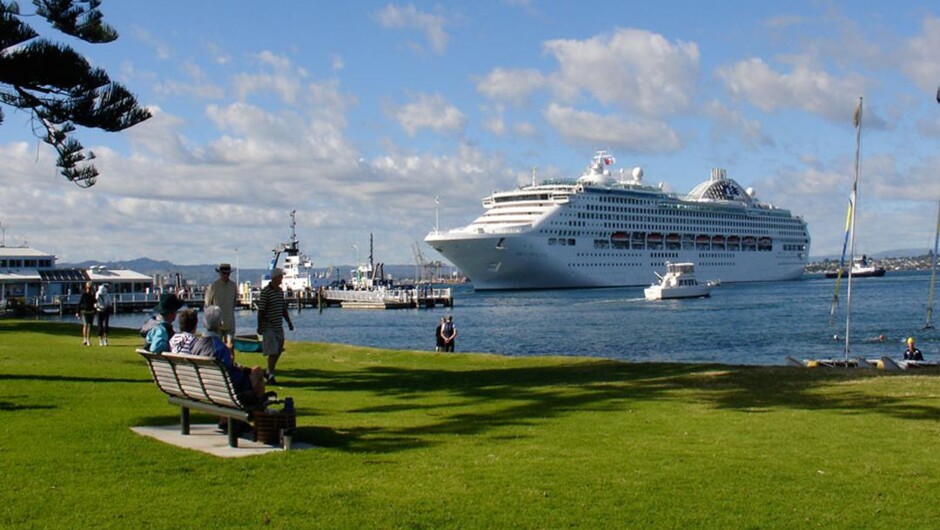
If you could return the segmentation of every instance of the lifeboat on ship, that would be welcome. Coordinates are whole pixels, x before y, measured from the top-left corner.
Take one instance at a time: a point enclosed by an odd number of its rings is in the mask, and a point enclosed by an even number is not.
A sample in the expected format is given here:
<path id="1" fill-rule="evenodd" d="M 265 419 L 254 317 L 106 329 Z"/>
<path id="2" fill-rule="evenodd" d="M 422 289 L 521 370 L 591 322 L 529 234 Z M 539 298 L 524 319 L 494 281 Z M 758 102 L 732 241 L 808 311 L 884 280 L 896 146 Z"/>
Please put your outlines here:
<path id="1" fill-rule="evenodd" d="M 611 242 L 620 243 L 629 242 L 630 238 L 629 233 L 625 232 L 613 232 L 610 237 Z"/>

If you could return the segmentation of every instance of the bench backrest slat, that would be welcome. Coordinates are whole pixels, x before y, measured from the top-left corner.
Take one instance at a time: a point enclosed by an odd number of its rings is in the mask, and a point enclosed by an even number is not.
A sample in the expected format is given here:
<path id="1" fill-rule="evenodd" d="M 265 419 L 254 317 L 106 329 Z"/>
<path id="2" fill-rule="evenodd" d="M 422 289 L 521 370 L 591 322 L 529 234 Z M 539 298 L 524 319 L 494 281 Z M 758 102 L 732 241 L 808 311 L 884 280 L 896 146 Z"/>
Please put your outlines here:
<path id="1" fill-rule="evenodd" d="M 242 396 L 236 391 L 228 370 L 218 361 L 210 358 L 186 356 L 153 354 L 144 350 L 137 350 L 147 361 L 155 382 L 164 393 L 170 396 L 179 397 L 210 404 L 243 410 L 250 410 L 250 396 Z"/>

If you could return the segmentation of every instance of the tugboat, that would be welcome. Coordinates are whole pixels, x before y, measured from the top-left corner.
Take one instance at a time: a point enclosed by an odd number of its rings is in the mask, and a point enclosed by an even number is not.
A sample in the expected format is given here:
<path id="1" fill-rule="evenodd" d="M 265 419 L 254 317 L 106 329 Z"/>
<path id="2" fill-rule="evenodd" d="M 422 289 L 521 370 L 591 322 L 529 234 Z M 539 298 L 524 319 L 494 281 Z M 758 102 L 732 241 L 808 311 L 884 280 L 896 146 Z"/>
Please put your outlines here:
<path id="1" fill-rule="evenodd" d="M 866 255 L 856 258 L 851 268 L 851 275 L 856 278 L 867 277 L 883 277 L 887 271 L 882 267 L 875 264 Z M 826 278 L 837 278 L 839 274 L 838 270 L 834 271 L 830 271 L 825 274 Z M 848 271 L 843 271 L 842 275 L 847 277 Z"/>
<path id="2" fill-rule="evenodd" d="M 714 284 L 710 282 L 701 285 L 695 277 L 693 263 L 674 263 L 666 262 L 667 271 L 664 276 L 654 271 L 660 282 L 645 289 L 644 293 L 647 300 L 653 300 L 706 297 L 710 296 L 710 292 Z"/>
<path id="3" fill-rule="evenodd" d="M 315 276 L 310 273 L 312 266 L 310 258 L 302 253 L 299 248 L 299 242 L 296 236 L 296 223 L 295 218 L 296 210 L 292 210 L 290 214 L 291 220 L 291 234 L 289 243 L 283 243 L 273 250 L 274 255 L 270 263 L 269 271 L 277 267 L 281 256 L 285 256 L 282 268 L 284 272 L 284 277 L 281 287 L 285 292 L 294 293 L 300 293 L 317 289 L 327 283 L 325 278 Z M 262 278 L 261 287 L 263 288 L 270 282 L 270 271 Z"/>

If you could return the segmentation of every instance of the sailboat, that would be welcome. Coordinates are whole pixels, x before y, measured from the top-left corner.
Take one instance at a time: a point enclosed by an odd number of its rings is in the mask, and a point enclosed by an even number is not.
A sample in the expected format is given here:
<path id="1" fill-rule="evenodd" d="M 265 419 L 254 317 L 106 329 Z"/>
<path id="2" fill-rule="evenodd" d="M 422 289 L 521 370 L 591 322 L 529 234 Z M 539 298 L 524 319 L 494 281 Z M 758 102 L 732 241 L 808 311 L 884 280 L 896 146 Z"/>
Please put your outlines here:
<path id="1" fill-rule="evenodd" d="M 846 316 L 843 357 L 839 358 L 805 359 L 801 360 L 788 356 L 786 360 L 788 365 L 804 367 L 855 368 L 872 366 L 865 361 L 855 358 L 850 358 L 851 330 L 851 313 L 853 278 L 853 268 L 849 267 L 847 274 Z M 860 154 L 862 123 L 863 99 L 860 95 L 854 114 L 854 124 L 857 133 L 856 138 L 855 169 L 854 181 L 849 203 L 849 213 L 847 217 L 849 232 L 849 241 L 850 263 L 855 263 L 855 252 L 856 226 L 858 203 L 858 190 L 860 170 Z M 836 293 L 831 311 L 833 312 L 839 298 Z"/>

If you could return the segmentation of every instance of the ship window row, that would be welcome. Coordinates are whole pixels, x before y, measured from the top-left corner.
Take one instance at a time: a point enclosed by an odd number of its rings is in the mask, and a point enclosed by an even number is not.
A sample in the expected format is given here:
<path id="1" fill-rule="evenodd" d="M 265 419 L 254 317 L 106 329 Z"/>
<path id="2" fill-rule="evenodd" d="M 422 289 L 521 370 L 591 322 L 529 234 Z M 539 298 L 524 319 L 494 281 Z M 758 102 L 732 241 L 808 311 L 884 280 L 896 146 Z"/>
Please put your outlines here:
<path id="1" fill-rule="evenodd" d="M 742 213 L 723 213 L 711 211 L 698 211 L 685 207 L 670 206 L 661 204 L 657 207 L 648 206 L 639 208 L 584 204 L 583 210 L 617 213 L 642 213 L 646 215 L 658 215 L 670 218 L 686 217 L 716 219 L 721 220 L 750 219 L 752 218 Z M 761 211 L 760 216 L 763 220 L 791 224 L 801 224 L 800 218 L 792 216 L 787 212 L 779 212 Z M 651 204 L 647 200 L 641 204 Z"/>
<path id="2" fill-rule="evenodd" d="M 671 233 L 666 235 L 656 232 L 620 232 L 612 232 L 608 237 L 598 238 L 593 239 L 593 248 L 601 250 L 609 249 L 626 250 L 634 249 L 665 250 L 737 251 L 771 251 L 773 247 L 773 240 L 769 237 L 743 236 L 745 237 L 719 235 L 711 236 L 704 234 L 685 234 Z M 549 238 L 549 245 L 558 244 L 551 242 L 553 238 Z"/>
<path id="3" fill-rule="evenodd" d="M 650 223 L 624 223 L 605 222 L 601 223 L 593 223 L 595 226 L 615 230 L 634 229 L 663 230 L 676 225 L 671 223 L 671 225 Z M 728 233 L 742 235 L 746 234 L 749 232 L 761 235 L 772 233 L 772 231 L 759 228 L 752 224 L 748 226 L 734 227 L 723 226 Z M 796 237 L 806 240 L 807 236 L 806 232 L 775 231 L 780 236 L 785 236 Z M 567 226 L 589 227 L 592 223 L 586 221 L 572 221 L 561 223 Z M 692 225 L 684 228 L 695 230 L 697 229 L 707 231 L 713 227 L 701 225 Z"/>
<path id="4" fill-rule="evenodd" d="M 549 200 L 549 194 L 544 194 L 518 195 L 506 196 L 502 196 L 494 197 L 494 202 L 500 203 L 501 202 L 532 201 L 545 201 Z"/>
<path id="5" fill-rule="evenodd" d="M 775 229 L 780 231 L 789 230 L 802 231 L 802 224 L 797 221 L 791 222 L 780 222 L 749 219 L 742 216 L 727 216 L 730 220 L 703 219 L 671 216 L 667 215 L 658 215 L 652 212 L 629 209 L 632 211 L 624 213 L 606 213 L 578 212 L 574 214 L 579 219 L 591 219 L 613 221 L 628 221 L 649 220 L 654 221 L 661 220 L 671 224 L 692 224 L 712 226 L 739 226 L 737 227 Z"/>

